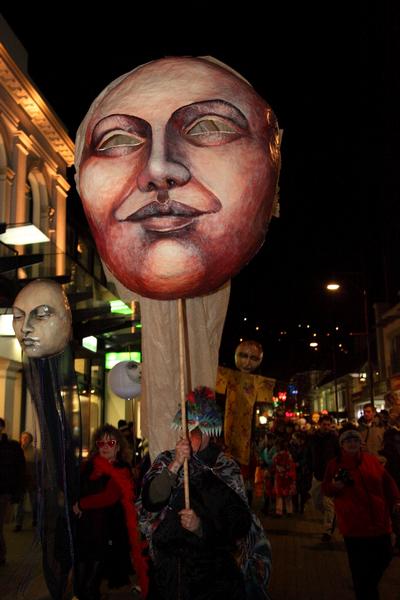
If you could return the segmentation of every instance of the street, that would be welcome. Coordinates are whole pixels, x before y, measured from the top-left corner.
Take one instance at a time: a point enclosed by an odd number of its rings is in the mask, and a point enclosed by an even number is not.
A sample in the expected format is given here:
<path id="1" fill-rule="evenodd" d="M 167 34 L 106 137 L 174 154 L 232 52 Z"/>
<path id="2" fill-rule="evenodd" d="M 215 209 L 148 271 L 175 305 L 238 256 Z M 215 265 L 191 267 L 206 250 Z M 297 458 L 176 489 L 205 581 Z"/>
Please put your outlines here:
<path id="1" fill-rule="evenodd" d="M 331 542 L 327 544 L 320 543 L 320 517 L 307 502 L 305 514 L 278 518 L 270 516 L 266 517 L 259 512 L 260 501 L 256 498 L 254 505 L 264 525 L 273 550 L 273 568 L 269 591 L 272 600 L 354 600 L 350 576 L 343 541 L 339 533 L 335 531 Z M 0 567 L 0 580 L 1 600 L 49 600 L 49 596 L 41 574 L 41 554 L 39 542 L 35 541 L 34 531 L 30 526 L 17 533 L 13 532 L 14 523 L 5 525 L 6 541 L 8 550 L 7 565 Z M 381 600 L 400 600 L 400 557 L 396 556 L 387 570 L 381 583 Z M 133 600 L 134 596 L 126 589 L 118 591 L 109 591 L 104 589 L 105 597 L 111 600 Z"/>
<path id="2" fill-rule="evenodd" d="M 336 529 L 330 543 L 321 543 L 321 520 L 318 514 L 308 501 L 304 515 L 284 516 L 280 518 L 260 516 L 273 549 L 273 567 L 269 590 L 272 600 L 354 600 L 351 577 L 343 540 L 340 534 Z M 380 586 L 381 600 L 400 600 L 400 556 L 395 556 L 385 574 Z"/>

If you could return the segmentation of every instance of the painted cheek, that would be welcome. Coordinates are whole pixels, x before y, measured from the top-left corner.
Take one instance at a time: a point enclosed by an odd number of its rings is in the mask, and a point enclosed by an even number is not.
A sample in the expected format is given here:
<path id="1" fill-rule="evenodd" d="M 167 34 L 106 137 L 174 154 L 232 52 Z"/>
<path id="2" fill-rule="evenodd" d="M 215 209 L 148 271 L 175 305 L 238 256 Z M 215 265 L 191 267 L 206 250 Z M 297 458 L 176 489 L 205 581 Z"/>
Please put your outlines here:
<path id="1" fill-rule="evenodd" d="M 21 329 L 22 325 L 20 321 L 13 323 L 13 327 L 15 334 L 16 338 L 17 336 L 18 341 L 20 341 L 22 340 L 22 336 Z"/>
<path id="2" fill-rule="evenodd" d="M 110 205 L 116 207 L 124 198 L 126 194 L 135 189 L 137 176 L 139 171 L 135 164 L 121 158 L 117 160 L 92 158 L 87 161 L 82 169 L 80 180 L 80 188 L 83 201 L 87 209 L 92 215 L 96 221 L 102 221 L 108 216 L 110 209 Z"/>
<path id="3" fill-rule="evenodd" d="M 68 324 L 65 320 L 58 317 L 53 317 L 45 323 L 43 328 L 47 336 L 53 340 L 53 345 L 57 340 L 57 344 L 61 344 L 64 339 L 68 338 L 69 334 L 69 328 Z"/>
<path id="4" fill-rule="evenodd" d="M 268 164 L 266 150 L 256 143 L 248 144 L 247 140 L 240 145 L 236 142 L 219 147 L 201 148 L 201 155 L 198 148 L 189 153 L 190 165 L 192 176 L 214 194 L 222 202 L 224 213 L 231 212 L 234 216 L 238 212 L 242 213 L 244 206 L 250 211 L 256 209 L 264 199 L 269 180 L 269 168 L 260 169 L 260 164 Z"/>

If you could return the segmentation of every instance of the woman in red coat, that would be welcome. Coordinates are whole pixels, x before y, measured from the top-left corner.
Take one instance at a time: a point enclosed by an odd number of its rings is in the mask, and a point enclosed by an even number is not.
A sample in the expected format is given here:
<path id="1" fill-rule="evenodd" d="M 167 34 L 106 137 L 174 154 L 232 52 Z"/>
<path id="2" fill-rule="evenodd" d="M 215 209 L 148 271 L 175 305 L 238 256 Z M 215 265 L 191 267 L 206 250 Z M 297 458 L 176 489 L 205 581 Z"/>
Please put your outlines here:
<path id="1" fill-rule="evenodd" d="M 100 586 L 102 579 L 107 579 L 109 587 L 118 588 L 130 583 L 130 573 L 132 573 L 132 562 L 139 579 L 143 598 L 147 592 L 147 568 L 141 553 L 141 544 L 137 524 L 133 479 L 130 467 L 127 461 L 127 443 L 120 431 L 111 425 L 106 424 L 98 429 L 94 435 L 93 447 L 89 459 L 83 466 L 81 477 L 81 496 L 79 502 L 72 507 L 79 518 L 78 525 L 78 595 L 80 600 L 100 600 Z"/>
<path id="2" fill-rule="evenodd" d="M 400 511 L 400 493 L 395 482 L 376 457 L 361 451 L 361 436 L 357 431 L 351 429 L 342 433 L 339 439 L 341 450 L 340 457 L 332 459 L 327 466 L 322 487 L 323 493 L 333 497 L 336 511 L 338 526 L 344 538 L 354 585 L 356 598 L 360 600 L 379 600 L 378 584 L 392 557 L 391 530 L 391 513 Z"/>

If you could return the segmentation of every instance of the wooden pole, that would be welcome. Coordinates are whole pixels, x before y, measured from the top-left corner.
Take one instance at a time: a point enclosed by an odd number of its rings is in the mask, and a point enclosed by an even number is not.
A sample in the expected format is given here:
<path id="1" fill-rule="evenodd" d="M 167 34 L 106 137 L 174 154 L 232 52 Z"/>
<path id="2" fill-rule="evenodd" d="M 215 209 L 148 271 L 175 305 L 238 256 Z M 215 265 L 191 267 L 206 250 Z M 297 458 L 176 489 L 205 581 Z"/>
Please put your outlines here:
<path id="1" fill-rule="evenodd" d="M 136 451 L 136 423 L 134 410 L 135 406 L 135 397 L 131 397 L 131 407 L 132 419 L 133 427 L 132 425 L 133 449 L 133 466 L 136 467 L 137 460 Z"/>
<path id="2" fill-rule="evenodd" d="M 179 346 L 180 383 L 181 412 L 182 416 L 182 431 L 184 436 L 187 437 L 186 403 L 185 378 L 185 328 L 183 299 L 178 299 L 177 305 L 178 311 Z M 189 484 L 188 459 L 185 459 L 183 467 L 184 471 L 184 486 L 185 508 L 190 509 Z"/>

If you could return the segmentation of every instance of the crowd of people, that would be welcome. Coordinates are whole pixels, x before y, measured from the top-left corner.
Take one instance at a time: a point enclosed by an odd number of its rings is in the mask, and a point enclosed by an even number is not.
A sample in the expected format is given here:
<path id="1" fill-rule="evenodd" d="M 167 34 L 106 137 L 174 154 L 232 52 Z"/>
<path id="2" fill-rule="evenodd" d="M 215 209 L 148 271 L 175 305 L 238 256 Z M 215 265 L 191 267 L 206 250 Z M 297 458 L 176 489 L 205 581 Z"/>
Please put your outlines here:
<path id="1" fill-rule="evenodd" d="M 269 431 L 255 448 L 263 475 L 264 504 L 262 512 L 280 517 L 284 514 L 291 516 L 294 510 L 303 512 L 305 504 L 309 498 L 316 509 L 322 513 L 321 543 L 330 543 L 336 525 L 344 538 L 356 599 L 379 599 L 378 584 L 395 551 L 400 552 L 399 524 L 400 520 L 400 415 L 394 410 L 377 412 L 372 404 L 364 404 L 362 417 L 357 421 L 343 421 L 337 425 L 329 414 L 322 414 L 310 424 L 303 418 L 296 421 L 288 421 L 279 417 L 271 422 Z"/>
<path id="2" fill-rule="evenodd" d="M 239 599 L 268 600 L 267 585 L 271 567 L 270 546 L 260 522 L 252 510 L 238 465 L 225 451 L 215 434 L 222 433 L 222 416 L 209 388 L 197 388 L 187 401 L 188 438 L 182 434 L 175 447 L 160 454 L 152 464 L 145 444 L 134 436 L 134 425 L 121 419 L 116 426 L 105 424 L 95 432 L 91 450 L 81 469 L 80 496 L 73 505 L 76 527 L 76 595 L 81 600 L 99 600 L 103 581 L 111 588 L 132 587 L 132 574 L 136 573 L 136 591 L 149 600 L 167 600 L 174 597 L 197 600 L 216 600 L 224 595 Z M 264 497 L 263 514 L 280 518 L 303 512 L 308 500 L 322 513 L 321 543 L 329 543 L 336 526 L 343 535 L 356 597 L 377 599 L 379 582 L 393 555 L 393 548 L 400 550 L 400 416 L 394 411 L 377 413 L 372 405 L 366 403 L 360 420 L 336 423 L 328 413 L 309 423 L 303 418 L 293 421 L 279 416 L 271 422 L 267 432 L 254 446 Z M 0 565 L 5 563 L 6 551 L 2 530 L 10 502 L 16 506 L 15 532 L 21 531 L 28 497 L 31 505 L 33 525 L 37 523 L 36 470 L 40 457 L 34 450 L 32 433 L 23 431 L 19 445 L 4 434 L 5 422 L 0 418 L 0 465 L 3 470 L 0 493 Z M 183 464 L 188 460 L 189 484 L 186 492 Z M 173 422 L 179 427 L 180 411 Z"/>
<path id="3" fill-rule="evenodd" d="M 377 458 L 385 467 L 399 486 L 400 482 L 400 414 L 393 410 L 377 412 L 371 404 L 367 403 L 363 408 L 363 413 L 359 419 L 346 420 L 336 423 L 332 416 L 327 413 L 314 413 L 312 420 L 308 421 L 304 417 L 288 419 L 279 415 L 269 422 L 267 431 L 254 445 L 254 463 L 261 467 L 262 473 L 264 496 L 263 512 L 269 514 L 290 514 L 295 510 L 303 513 L 306 500 L 311 497 L 315 506 L 321 506 L 321 487 L 326 467 L 330 459 L 338 455 L 340 434 L 347 429 L 356 429 L 361 437 L 362 449 Z M 291 496 L 292 509 L 276 510 L 276 499 L 280 496 Z M 281 487 L 283 472 L 286 480 L 285 490 L 283 494 L 278 494 L 277 489 Z M 326 531 L 330 530 L 326 522 Z M 279 499 L 278 506 L 282 505 Z"/>

